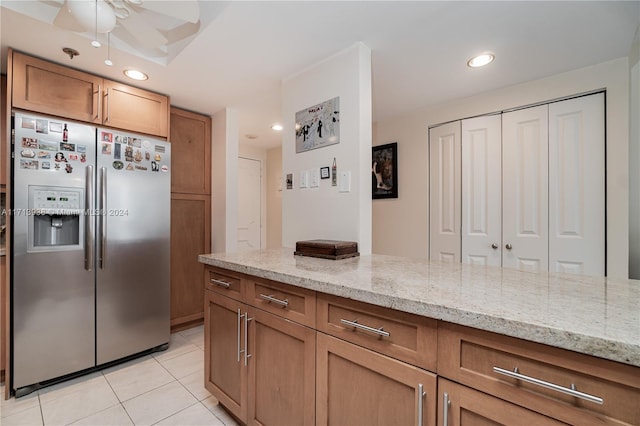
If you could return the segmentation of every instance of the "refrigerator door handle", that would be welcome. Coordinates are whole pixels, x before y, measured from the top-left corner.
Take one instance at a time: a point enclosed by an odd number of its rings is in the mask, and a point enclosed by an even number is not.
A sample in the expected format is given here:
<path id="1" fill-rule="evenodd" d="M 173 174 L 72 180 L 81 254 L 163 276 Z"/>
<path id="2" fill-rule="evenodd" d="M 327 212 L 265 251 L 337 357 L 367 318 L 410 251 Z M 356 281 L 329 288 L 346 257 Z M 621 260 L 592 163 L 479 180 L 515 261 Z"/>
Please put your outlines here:
<path id="1" fill-rule="evenodd" d="M 107 170 L 104 166 L 100 168 L 100 173 L 99 214 L 100 225 L 99 230 L 100 234 L 99 239 L 100 250 L 99 257 L 99 267 L 103 270 L 106 266 L 106 249 L 107 221 L 106 217 L 107 201 Z"/>
<path id="2" fill-rule="evenodd" d="M 85 168 L 85 215 L 84 219 L 85 231 L 84 235 L 85 239 L 84 244 L 85 248 L 84 253 L 85 257 L 84 262 L 84 268 L 88 271 L 92 271 L 94 267 L 94 250 L 95 236 L 93 208 L 95 202 L 94 197 L 94 167 L 90 165 Z"/>

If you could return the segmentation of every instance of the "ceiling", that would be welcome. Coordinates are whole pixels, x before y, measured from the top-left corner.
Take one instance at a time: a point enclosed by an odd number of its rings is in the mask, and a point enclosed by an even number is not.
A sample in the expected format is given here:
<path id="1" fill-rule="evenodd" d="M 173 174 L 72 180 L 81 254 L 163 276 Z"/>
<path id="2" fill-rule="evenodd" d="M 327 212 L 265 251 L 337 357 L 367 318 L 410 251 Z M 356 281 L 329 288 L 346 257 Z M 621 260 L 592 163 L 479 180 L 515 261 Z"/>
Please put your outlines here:
<path id="1" fill-rule="evenodd" d="M 280 144 L 281 135 L 270 129 L 271 124 L 281 120 L 280 89 L 283 80 L 360 41 L 372 49 L 373 121 L 382 121 L 425 107 L 629 55 L 640 16 L 640 1 L 496 1 L 407 1 L 200 1 L 201 22 L 195 35 L 167 47 L 168 55 L 160 61 L 121 43 L 112 43 L 110 56 L 115 66 L 106 66 L 107 47 L 93 48 L 87 35 L 62 29 L 52 24 L 52 14 L 41 13 L 43 8 L 60 7 L 62 0 L 1 1 L 1 24 L 2 72 L 6 72 L 6 55 L 8 47 L 120 81 L 126 80 L 121 71 L 126 67 L 136 67 L 149 74 L 149 80 L 134 85 L 170 95 L 173 105 L 211 115 L 226 107 L 238 110 L 241 144 L 269 149 Z M 472 55 L 485 51 L 495 52 L 496 60 L 484 69 L 469 69 L 465 63 Z M 81 54 L 72 60 L 61 51 L 63 47 L 75 47 Z"/>

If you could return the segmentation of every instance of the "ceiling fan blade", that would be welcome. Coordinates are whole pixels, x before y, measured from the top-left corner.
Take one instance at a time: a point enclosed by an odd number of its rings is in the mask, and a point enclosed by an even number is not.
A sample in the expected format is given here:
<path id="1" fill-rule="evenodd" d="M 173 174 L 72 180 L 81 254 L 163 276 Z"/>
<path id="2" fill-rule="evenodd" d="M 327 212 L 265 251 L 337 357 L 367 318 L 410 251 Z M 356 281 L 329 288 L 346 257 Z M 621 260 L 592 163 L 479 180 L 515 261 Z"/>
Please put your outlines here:
<path id="1" fill-rule="evenodd" d="M 58 27 L 71 31 L 76 32 L 83 32 L 88 31 L 77 20 L 71 13 L 68 6 L 66 1 L 61 7 L 54 19 L 53 24 Z"/>
<path id="2" fill-rule="evenodd" d="M 168 42 L 167 38 L 160 32 L 143 19 L 137 13 L 132 13 L 130 17 L 119 21 L 120 25 L 126 29 L 139 43 L 142 47 L 149 48 L 153 48 L 163 46 Z"/>
<path id="3" fill-rule="evenodd" d="M 141 3 L 140 7 L 150 10 L 154 12 L 169 16 L 188 22 L 197 23 L 200 18 L 200 10 L 198 0 L 169 1 L 149 0 Z"/>

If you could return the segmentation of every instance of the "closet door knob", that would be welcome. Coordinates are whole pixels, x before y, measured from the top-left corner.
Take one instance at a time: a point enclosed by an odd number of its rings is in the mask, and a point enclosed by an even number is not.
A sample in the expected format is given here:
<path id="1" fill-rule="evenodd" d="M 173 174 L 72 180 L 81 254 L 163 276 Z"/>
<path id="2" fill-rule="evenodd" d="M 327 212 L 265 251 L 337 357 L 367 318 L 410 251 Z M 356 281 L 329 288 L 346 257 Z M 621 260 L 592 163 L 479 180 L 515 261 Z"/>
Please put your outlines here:
<path id="1" fill-rule="evenodd" d="M 494 243 L 492 245 L 491 243 L 491 248 L 495 250 L 496 248 L 497 250 L 499 246 L 497 245 L 499 244 Z"/>
<path id="2" fill-rule="evenodd" d="M 505 245 L 505 247 L 507 250 L 511 250 L 512 249 L 512 245 L 509 243 Z"/>

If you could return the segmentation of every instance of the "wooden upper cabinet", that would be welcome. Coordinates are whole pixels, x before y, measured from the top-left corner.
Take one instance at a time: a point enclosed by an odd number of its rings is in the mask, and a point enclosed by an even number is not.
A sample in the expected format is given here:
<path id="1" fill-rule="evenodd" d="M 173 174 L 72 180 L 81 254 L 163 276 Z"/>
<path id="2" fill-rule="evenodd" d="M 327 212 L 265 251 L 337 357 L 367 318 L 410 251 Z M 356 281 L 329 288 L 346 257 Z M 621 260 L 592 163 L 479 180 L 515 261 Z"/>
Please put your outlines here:
<path id="1" fill-rule="evenodd" d="M 167 138 L 169 131 L 169 97 L 105 79 L 101 77 L 36 58 L 17 52 L 13 52 L 13 90 L 12 107 L 18 108 L 135 132 Z"/>
<path id="2" fill-rule="evenodd" d="M 211 117 L 172 107 L 170 112 L 171 122 L 171 128 L 169 140 L 172 145 L 172 192 L 207 195 L 211 194 Z"/>
<path id="3" fill-rule="evenodd" d="M 164 137 L 168 137 L 169 109 L 169 101 L 167 96 L 162 95 L 112 81 L 104 80 L 102 116 L 103 116 L 103 124 L 112 127 Z"/>
<path id="4" fill-rule="evenodd" d="M 101 124 L 99 100 L 99 93 L 104 80 L 100 77 L 89 74 L 16 52 L 13 53 L 13 94 L 12 103 L 13 107 L 93 123 Z"/>

